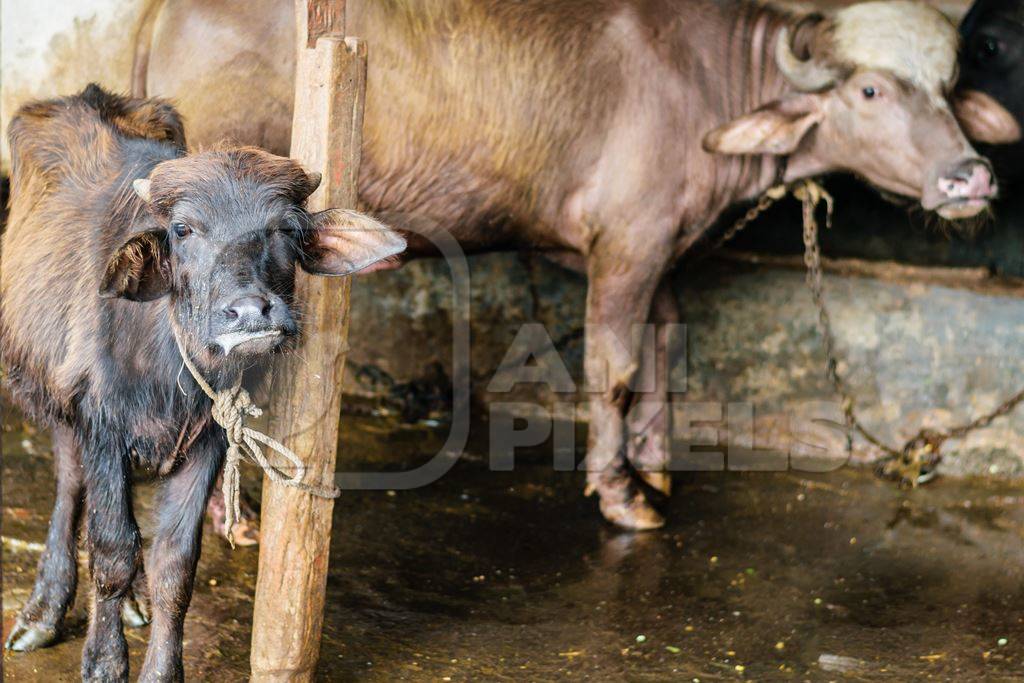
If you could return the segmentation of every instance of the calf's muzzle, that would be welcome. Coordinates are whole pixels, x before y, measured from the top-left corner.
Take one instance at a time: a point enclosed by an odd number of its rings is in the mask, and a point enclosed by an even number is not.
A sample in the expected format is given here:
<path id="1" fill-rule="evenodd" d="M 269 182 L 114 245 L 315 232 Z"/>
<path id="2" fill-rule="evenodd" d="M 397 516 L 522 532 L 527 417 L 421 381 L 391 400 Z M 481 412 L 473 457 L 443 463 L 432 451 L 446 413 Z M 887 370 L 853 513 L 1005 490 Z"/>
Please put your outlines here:
<path id="1" fill-rule="evenodd" d="M 246 292 L 232 299 L 222 307 L 220 319 L 214 338 L 215 345 L 227 356 L 236 350 L 249 354 L 260 354 L 272 351 L 296 333 L 296 325 L 284 301 L 276 295 L 256 292 Z"/>

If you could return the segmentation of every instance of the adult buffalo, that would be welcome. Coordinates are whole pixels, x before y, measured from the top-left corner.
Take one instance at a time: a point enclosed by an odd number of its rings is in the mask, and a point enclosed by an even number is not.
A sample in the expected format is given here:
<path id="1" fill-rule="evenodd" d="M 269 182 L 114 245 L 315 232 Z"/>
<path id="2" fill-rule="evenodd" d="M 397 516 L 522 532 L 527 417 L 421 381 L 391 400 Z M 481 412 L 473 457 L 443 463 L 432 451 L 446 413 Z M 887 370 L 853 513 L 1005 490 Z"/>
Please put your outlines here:
<path id="1" fill-rule="evenodd" d="M 1024 116 L 1024 90 L 1020 87 L 1024 74 L 1024 0 L 978 0 L 965 17 L 960 28 L 963 40 L 961 59 L 961 74 L 958 85 L 957 112 L 969 137 L 980 142 L 1005 146 L 992 155 L 1000 162 L 1000 170 L 1019 173 L 1020 160 L 1024 149 L 1020 143 Z"/>
<path id="2" fill-rule="evenodd" d="M 898 1 L 860 3 L 828 15 L 793 13 L 743 0 L 349 0 L 349 31 L 371 45 L 360 196 L 366 206 L 397 227 L 451 231 L 466 250 L 527 249 L 555 253 L 587 273 L 585 372 L 589 387 L 605 387 L 591 402 L 587 490 L 598 492 L 604 517 L 625 528 L 648 529 L 663 524 L 641 482 L 668 493 L 667 402 L 664 387 L 634 391 L 643 372 L 641 354 L 629 342 L 632 326 L 651 320 L 660 324 L 659 352 L 665 352 L 665 325 L 679 314 L 663 276 L 708 230 L 724 209 L 775 184 L 839 170 L 853 172 L 891 193 L 908 196 L 947 219 L 971 216 L 985 209 L 997 190 L 988 163 L 976 154 L 956 123 L 945 96 L 956 74 L 957 31 L 939 12 L 921 3 Z M 196 143 L 228 137 L 283 152 L 287 148 L 294 48 L 292 2 L 272 0 L 226 1 L 182 0 L 153 7 L 135 67 L 136 90 L 174 98 L 190 122 Z M 429 240 L 410 233 L 410 256 L 432 254 Z"/>

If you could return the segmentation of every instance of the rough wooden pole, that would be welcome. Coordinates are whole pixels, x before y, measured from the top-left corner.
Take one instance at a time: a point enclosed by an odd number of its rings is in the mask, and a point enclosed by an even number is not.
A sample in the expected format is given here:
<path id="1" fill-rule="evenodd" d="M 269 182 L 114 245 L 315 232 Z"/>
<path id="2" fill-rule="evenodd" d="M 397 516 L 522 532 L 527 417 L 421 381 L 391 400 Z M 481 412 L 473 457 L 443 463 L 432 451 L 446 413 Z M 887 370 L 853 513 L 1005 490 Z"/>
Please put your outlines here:
<path id="1" fill-rule="evenodd" d="M 265 480 L 263 487 L 260 554 L 255 600 L 251 656 L 252 682 L 312 681 L 319 655 L 329 551 L 333 502 Z M 364 44 L 344 37 L 344 0 L 296 0 L 296 15 L 299 34 L 295 101 L 291 154 L 309 170 L 323 173 L 321 188 L 308 200 L 311 212 L 330 207 L 354 208 L 360 158 L 363 99 L 365 90 L 366 52 Z M 338 437 L 342 377 L 347 348 L 349 285 L 347 278 L 312 277 L 298 271 L 295 291 L 305 313 L 302 345 L 297 354 L 290 354 L 275 369 L 271 407 L 271 433 L 291 447 L 308 465 L 307 482 L 328 485 L 333 483 Z"/>

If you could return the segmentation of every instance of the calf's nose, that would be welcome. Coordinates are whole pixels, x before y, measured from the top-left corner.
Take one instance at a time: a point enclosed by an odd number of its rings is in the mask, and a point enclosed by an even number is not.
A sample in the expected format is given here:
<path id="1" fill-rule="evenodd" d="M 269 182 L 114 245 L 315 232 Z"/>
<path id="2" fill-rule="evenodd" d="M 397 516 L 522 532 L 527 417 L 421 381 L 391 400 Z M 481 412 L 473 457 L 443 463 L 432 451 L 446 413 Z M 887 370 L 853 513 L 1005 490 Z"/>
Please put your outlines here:
<path id="1" fill-rule="evenodd" d="M 249 319 L 262 320 L 268 318 L 272 304 L 265 297 L 254 295 L 249 295 L 236 299 L 226 306 L 224 310 L 226 317 L 230 320 L 238 320 Z"/>
<path id="2" fill-rule="evenodd" d="M 971 159 L 960 163 L 949 173 L 938 179 L 938 187 L 942 194 L 952 199 L 987 199 L 995 196 L 997 188 L 992 171 L 988 163 L 979 159 Z"/>

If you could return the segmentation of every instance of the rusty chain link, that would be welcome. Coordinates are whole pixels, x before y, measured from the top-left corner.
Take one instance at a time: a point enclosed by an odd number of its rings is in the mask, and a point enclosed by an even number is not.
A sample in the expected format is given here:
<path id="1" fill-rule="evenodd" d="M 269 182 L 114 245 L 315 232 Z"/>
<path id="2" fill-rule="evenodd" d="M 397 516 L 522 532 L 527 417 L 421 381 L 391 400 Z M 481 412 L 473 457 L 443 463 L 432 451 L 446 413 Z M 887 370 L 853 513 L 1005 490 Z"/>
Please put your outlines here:
<path id="1" fill-rule="evenodd" d="M 806 282 L 818 314 L 817 325 L 822 338 L 826 360 L 826 376 L 841 399 L 846 429 L 848 453 L 852 452 L 854 431 L 858 433 L 869 443 L 886 454 L 876 465 L 880 475 L 896 479 L 903 485 L 916 486 L 931 479 L 941 456 L 941 449 L 946 440 L 963 438 L 975 431 L 988 426 L 997 418 L 1008 415 L 1024 401 L 1024 387 L 994 409 L 964 424 L 942 431 L 924 428 L 898 449 L 887 444 L 866 428 L 856 415 L 854 398 L 839 370 L 838 354 L 830 316 L 825 300 L 820 248 L 818 238 L 819 227 L 816 216 L 817 207 L 824 201 L 826 208 L 826 227 L 831 227 L 834 202 L 832 196 L 813 180 L 801 180 L 791 187 L 779 183 L 765 192 L 754 205 L 715 242 L 713 249 L 717 250 L 782 198 L 791 193 L 802 204 L 804 260 L 807 269 Z"/>
<path id="2" fill-rule="evenodd" d="M 748 209 L 712 246 L 707 253 L 715 251 L 731 240 L 764 212 L 789 193 L 788 187 L 783 184 L 777 184 L 767 190 L 761 195 L 756 204 Z"/>

